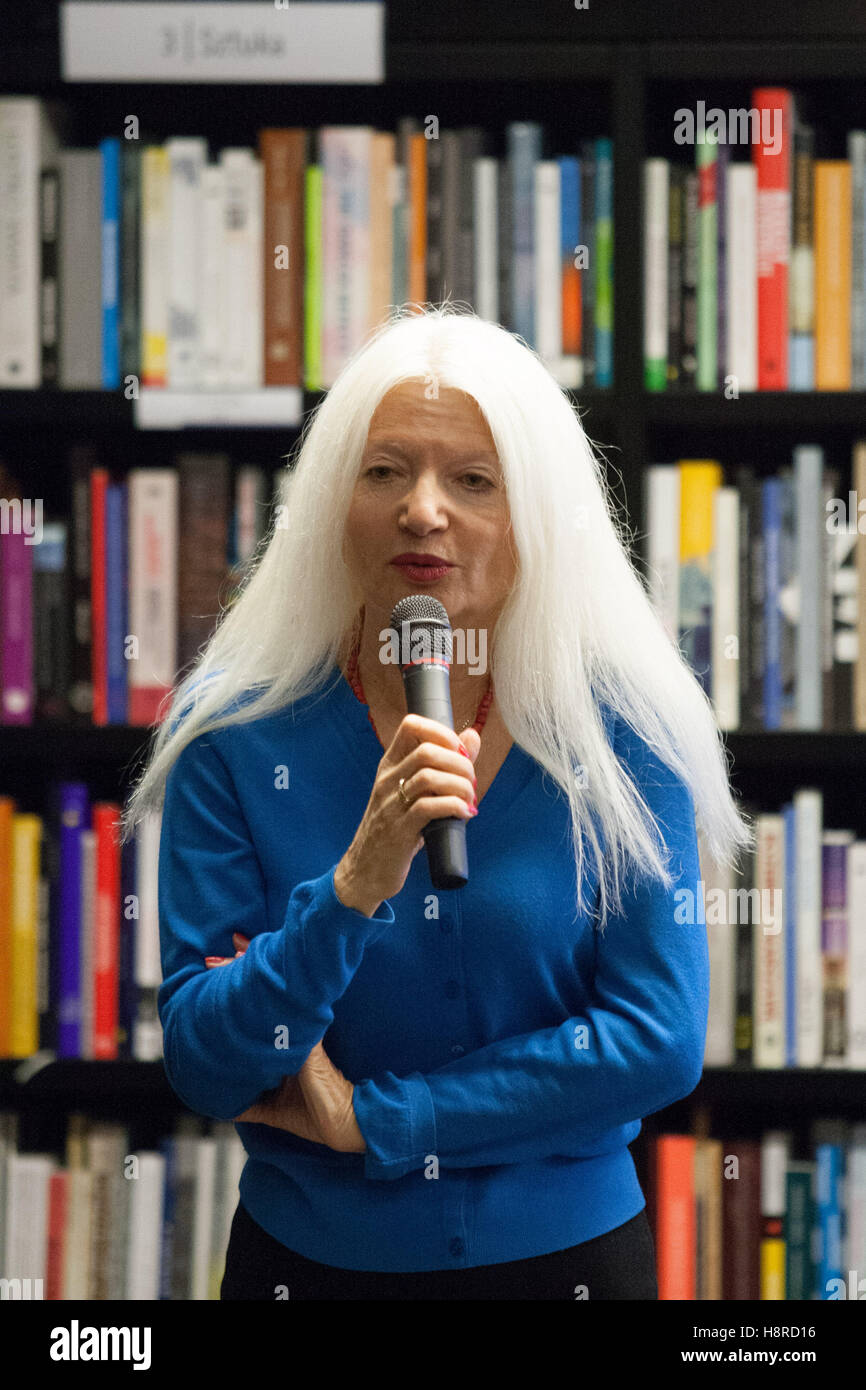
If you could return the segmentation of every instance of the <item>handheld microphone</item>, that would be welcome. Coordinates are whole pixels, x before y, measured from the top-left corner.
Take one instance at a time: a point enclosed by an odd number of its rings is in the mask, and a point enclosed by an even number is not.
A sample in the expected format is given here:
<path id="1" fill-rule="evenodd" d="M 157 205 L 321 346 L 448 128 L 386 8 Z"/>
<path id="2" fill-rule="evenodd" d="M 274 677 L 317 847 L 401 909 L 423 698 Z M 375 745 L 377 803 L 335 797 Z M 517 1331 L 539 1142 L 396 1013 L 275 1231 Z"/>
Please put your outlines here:
<path id="1" fill-rule="evenodd" d="M 400 662 L 408 712 L 433 720 L 453 730 L 454 726 L 450 695 L 450 668 L 453 646 L 451 626 L 446 609 L 440 601 L 427 594 L 404 596 L 393 608 L 390 626 L 400 634 Z M 454 889 L 464 886 L 468 881 L 465 823 L 459 816 L 432 819 L 423 830 L 431 882 L 436 889 Z"/>

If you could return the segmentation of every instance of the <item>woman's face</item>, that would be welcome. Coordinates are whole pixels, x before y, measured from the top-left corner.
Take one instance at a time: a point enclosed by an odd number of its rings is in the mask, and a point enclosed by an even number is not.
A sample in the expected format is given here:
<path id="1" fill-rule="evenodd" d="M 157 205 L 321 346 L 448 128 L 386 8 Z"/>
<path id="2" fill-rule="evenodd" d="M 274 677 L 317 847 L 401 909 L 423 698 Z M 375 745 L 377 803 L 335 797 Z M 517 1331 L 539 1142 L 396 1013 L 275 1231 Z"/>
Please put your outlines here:
<path id="1" fill-rule="evenodd" d="M 455 388 L 441 388 L 437 398 L 426 399 L 424 382 L 400 383 L 383 398 L 373 416 L 346 523 L 342 555 L 360 591 L 375 631 L 387 626 L 395 603 L 406 594 L 424 592 L 438 598 L 447 610 L 452 627 L 467 627 L 470 621 L 491 628 L 512 587 L 516 571 L 505 485 L 493 438 L 475 400 Z M 439 580 L 419 583 L 391 564 L 394 557 L 407 552 L 436 555 L 454 566 Z"/>

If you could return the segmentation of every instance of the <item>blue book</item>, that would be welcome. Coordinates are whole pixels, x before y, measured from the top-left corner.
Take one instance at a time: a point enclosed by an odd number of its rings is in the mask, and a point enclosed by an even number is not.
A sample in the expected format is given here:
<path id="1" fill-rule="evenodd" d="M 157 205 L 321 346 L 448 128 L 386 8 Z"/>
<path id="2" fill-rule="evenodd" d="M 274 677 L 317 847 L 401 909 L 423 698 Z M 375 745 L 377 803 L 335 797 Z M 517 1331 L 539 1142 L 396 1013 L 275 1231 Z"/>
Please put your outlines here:
<path id="1" fill-rule="evenodd" d="M 99 142 L 102 164 L 102 253 L 101 257 L 102 339 L 102 386 L 115 389 L 120 383 L 120 316 L 119 311 L 120 287 L 119 244 L 120 210 L 120 141 L 118 137 L 107 137 Z"/>
<path id="2" fill-rule="evenodd" d="M 842 1261 L 842 1219 L 843 1215 L 842 1188 L 844 1165 L 844 1150 L 841 1144 L 821 1143 L 816 1146 L 817 1176 L 817 1228 L 818 1232 L 817 1293 L 818 1300 L 826 1300 L 833 1287 L 830 1281 L 843 1280 Z"/>
<path id="3" fill-rule="evenodd" d="M 112 724 L 126 724 L 128 720 L 127 672 L 128 666 L 125 656 L 125 638 L 127 631 L 127 548 L 126 539 L 127 483 L 108 483 L 106 494 L 106 620 L 107 642 L 107 723 Z"/>
<path id="4" fill-rule="evenodd" d="M 781 634 L 779 600 L 781 512 L 781 481 L 775 477 L 762 482 L 762 515 L 764 546 L 764 633 L 765 655 L 763 684 L 764 706 L 764 729 L 775 730 L 781 728 L 782 692 L 781 659 Z"/>
<path id="5" fill-rule="evenodd" d="M 530 347 L 535 348 L 534 295 L 534 226 L 535 204 L 534 193 L 535 163 L 542 158 L 542 128 L 538 122 L 510 122 L 507 127 L 507 153 L 511 175 L 512 205 L 511 307 L 512 315 L 511 331 L 522 337 Z"/>
<path id="6" fill-rule="evenodd" d="M 782 808 L 784 823 L 784 902 L 783 918 L 785 987 L 785 1066 L 797 1066 L 796 1049 L 796 864 L 796 816 L 793 802 L 788 802 Z"/>
<path id="7" fill-rule="evenodd" d="M 596 224 L 595 247 L 595 326 L 596 362 L 595 385 L 599 387 L 612 387 L 613 380 L 613 141 L 603 136 L 595 141 L 596 165 L 596 201 L 595 206 Z"/>
<path id="8" fill-rule="evenodd" d="M 59 895 L 57 929 L 58 962 L 57 981 L 57 1058 L 76 1058 L 80 1056 L 82 998 L 81 993 L 81 833 L 91 827 L 89 790 L 83 782 L 60 783 L 58 790 L 59 826 Z"/>

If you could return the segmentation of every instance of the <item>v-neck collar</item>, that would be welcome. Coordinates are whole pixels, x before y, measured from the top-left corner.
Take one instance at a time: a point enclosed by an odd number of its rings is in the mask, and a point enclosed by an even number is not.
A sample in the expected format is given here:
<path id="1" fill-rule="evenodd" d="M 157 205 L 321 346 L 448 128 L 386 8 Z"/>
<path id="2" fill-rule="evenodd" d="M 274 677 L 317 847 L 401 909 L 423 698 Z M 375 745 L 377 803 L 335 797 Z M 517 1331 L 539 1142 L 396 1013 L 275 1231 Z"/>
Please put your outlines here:
<path id="1" fill-rule="evenodd" d="M 336 662 L 328 680 L 334 682 L 333 690 L 329 684 L 328 709 L 351 755 L 348 764 L 364 781 L 369 793 L 384 749 L 370 723 L 367 705 L 360 702 Z M 479 805 L 479 817 L 488 817 L 507 807 L 523 789 L 537 769 L 535 763 L 514 740 L 508 753 Z"/>

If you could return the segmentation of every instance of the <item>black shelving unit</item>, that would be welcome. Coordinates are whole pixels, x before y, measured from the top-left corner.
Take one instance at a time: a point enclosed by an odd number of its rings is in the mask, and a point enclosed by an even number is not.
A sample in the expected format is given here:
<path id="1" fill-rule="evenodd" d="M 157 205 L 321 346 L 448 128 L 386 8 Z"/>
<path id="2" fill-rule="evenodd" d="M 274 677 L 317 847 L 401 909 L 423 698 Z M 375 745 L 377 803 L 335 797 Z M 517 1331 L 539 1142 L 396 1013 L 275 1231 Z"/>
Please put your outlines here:
<path id="1" fill-rule="evenodd" d="M 252 142 L 263 124 L 312 126 L 357 121 L 393 129 L 402 114 L 437 112 L 444 127 L 476 122 L 501 133 L 509 119 L 543 120 L 554 148 L 571 149 L 581 133 L 609 134 L 614 142 L 614 388 L 576 394 L 586 430 L 611 463 L 615 491 L 640 535 L 643 467 L 666 458 L 695 454 L 742 461 L 746 452 L 775 470 L 779 451 L 804 438 L 849 444 L 866 426 L 866 392 L 759 392 L 728 401 L 721 391 L 652 395 L 643 389 L 641 192 L 644 159 L 664 137 L 656 118 L 676 92 L 737 91 L 742 105 L 752 85 L 775 83 L 812 87 L 834 101 L 841 123 L 866 125 L 866 9 L 835 0 L 809 6 L 734 0 L 720 14 L 684 0 L 653 5 L 631 0 L 574 11 L 557 0 L 510 6 L 499 0 L 437 0 L 437 5 L 403 4 L 387 7 L 386 81 L 378 87 L 221 85 L 218 103 L 206 85 L 167 88 L 161 84 L 63 84 L 59 71 L 58 6 L 1 5 L 0 92 L 27 92 L 65 99 L 76 114 L 76 141 L 93 146 L 133 109 L 153 135 L 205 134 L 215 146 Z M 45 475 L 70 440 L 89 440 L 156 463 L 176 448 L 210 443 L 277 468 L 297 437 L 279 429 L 135 432 L 131 404 L 117 391 L 0 391 L 1 450 L 11 465 L 25 464 Z M 749 800 L 773 810 L 798 784 L 824 787 L 829 823 L 866 833 L 866 734 L 742 732 L 727 735 L 735 787 Z M 709 1106 L 721 1136 L 788 1121 L 800 1131 L 819 1113 L 866 1117 L 866 1074 L 831 1070 L 767 1072 L 733 1068 L 706 1071 L 694 1095 L 647 1119 L 643 1132 L 687 1126 L 697 1106 Z M 1 1062 L 0 1106 L 18 1108 L 35 1143 L 70 1109 L 87 1108 L 158 1122 L 183 1107 L 166 1083 L 161 1063 L 52 1062 L 26 1082 L 16 1080 L 18 1063 Z M 4 790 L 30 792 L 38 771 L 51 778 L 73 769 L 118 793 L 139 764 L 150 734 L 142 728 L 0 728 L 0 758 Z M 319 397 L 306 394 L 306 411 Z"/>

